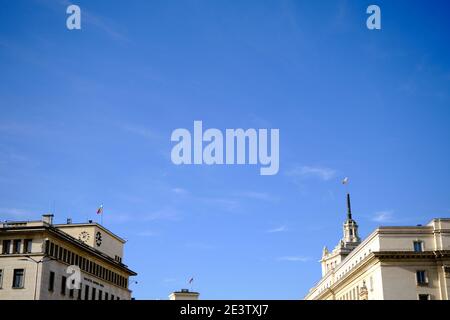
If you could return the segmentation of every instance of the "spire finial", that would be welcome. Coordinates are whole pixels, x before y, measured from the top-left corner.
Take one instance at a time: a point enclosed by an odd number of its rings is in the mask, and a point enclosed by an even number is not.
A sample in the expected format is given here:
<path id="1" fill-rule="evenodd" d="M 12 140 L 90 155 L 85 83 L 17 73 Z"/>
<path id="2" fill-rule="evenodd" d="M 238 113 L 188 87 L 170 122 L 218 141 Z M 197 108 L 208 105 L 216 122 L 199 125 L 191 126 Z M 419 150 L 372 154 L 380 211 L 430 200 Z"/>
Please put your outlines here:
<path id="1" fill-rule="evenodd" d="M 352 220 L 351 205 L 350 199 L 350 195 L 351 194 L 347 193 L 347 218 L 348 220 Z"/>

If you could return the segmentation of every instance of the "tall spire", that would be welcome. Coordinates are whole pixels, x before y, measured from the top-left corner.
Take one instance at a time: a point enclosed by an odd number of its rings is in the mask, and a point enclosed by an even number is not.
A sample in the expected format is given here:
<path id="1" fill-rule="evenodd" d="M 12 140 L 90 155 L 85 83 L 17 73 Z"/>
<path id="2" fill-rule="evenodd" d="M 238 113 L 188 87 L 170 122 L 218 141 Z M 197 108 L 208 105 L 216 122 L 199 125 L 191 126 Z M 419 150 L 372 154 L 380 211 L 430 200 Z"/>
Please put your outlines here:
<path id="1" fill-rule="evenodd" d="M 359 236 L 358 235 L 358 226 L 355 220 L 352 219 L 352 217 L 350 195 L 351 194 L 347 193 L 347 219 L 344 223 L 343 230 L 344 236 L 343 241 L 345 246 L 350 243 L 355 244 L 359 244 L 360 240 Z"/>
<path id="2" fill-rule="evenodd" d="M 352 220 L 351 205 L 350 199 L 350 195 L 351 194 L 347 193 L 347 218 L 348 220 Z"/>

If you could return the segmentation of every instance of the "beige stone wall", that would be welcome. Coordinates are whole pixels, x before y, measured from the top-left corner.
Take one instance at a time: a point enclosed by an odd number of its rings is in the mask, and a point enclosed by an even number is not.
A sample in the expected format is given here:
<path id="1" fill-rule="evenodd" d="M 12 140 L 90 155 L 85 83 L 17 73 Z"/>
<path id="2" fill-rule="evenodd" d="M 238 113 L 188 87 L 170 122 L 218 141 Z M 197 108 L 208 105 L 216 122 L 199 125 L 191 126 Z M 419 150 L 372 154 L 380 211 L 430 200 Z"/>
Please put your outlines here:
<path id="1" fill-rule="evenodd" d="M 413 241 L 423 241 L 423 250 L 425 251 L 436 250 L 435 242 L 434 241 L 434 237 L 430 229 L 427 235 L 424 231 L 407 234 L 384 234 L 384 233 L 379 236 L 380 240 L 380 251 L 414 251 Z"/>
<path id="2" fill-rule="evenodd" d="M 81 234 L 85 232 L 89 235 L 89 239 L 85 243 L 98 250 L 106 254 L 114 259 L 116 255 L 123 258 L 123 243 L 95 224 L 86 225 L 84 224 L 82 225 L 73 224 L 69 225 L 57 225 L 56 227 L 61 230 L 70 235 L 76 239 L 79 239 Z M 100 233 L 102 241 L 99 247 L 96 242 L 96 237 L 97 233 Z"/>
<path id="3" fill-rule="evenodd" d="M 23 261 L 18 257 L 12 256 L 0 258 L 0 270 L 2 270 L 3 277 L 2 282 L 2 289 L 0 289 L 0 300 L 30 300 L 34 299 L 36 276 L 36 264 L 32 262 L 28 261 Z M 13 279 L 13 275 L 14 269 L 25 269 L 24 279 L 24 283 L 23 288 L 17 289 L 12 288 Z"/>
<path id="4" fill-rule="evenodd" d="M 339 290 L 336 290 L 335 298 L 339 300 L 360 300 L 359 294 L 362 287 L 365 285 L 368 291 L 368 300 L 383 300 L 383 284 L 381 280 L 382 278 L 380 263 L 376 262 L 369 265 L 365 268 L 348 279 L 345 279 L 345 285 L 339 286 Z"/>
<path id="5" fill-rule="evenodd" d="M 62 276 L 70 276 L 66 273 L 67 265 L 59 262 L 52 261 L 45 264 L 42 270 L 40 280 L 41 278 L 39 296 L 38 298 L 42 300 L 76 300 L 78 296 L 78 291 L 74 290 L 74 296 L 72 299 L 69 295 L 69 289 L 67 289 L 65 295 L 61 295 L 61 290 Z M 106 291 L 111 299 L 111 295 L 118 297 L 122 300 L 127 300 L 131 299 L 131 293 L 127 290 L 100 279 L 90 274 L 82 272 L 81 283 L 81 289 L 82 291 L 81 300 L 84 300 L 85 296 L 85 285 L 89 285 L 89 301 L 92 296 L 92 288 L 96 288 L 96 294 L 98 298 L 99 290 L 103 290 L 103 300 L 105 296 Z M 55 272 L 55 287 L 53 291 L 48 291 L 49 283 L 50 271 Z"/>
<path id="6" fill-rule="evenodd" d="M 383 291 L 384 299 L 389 300 L 417 300 L 419 294 L 430 294 L 432 300 L 438 300 L 442 299 L 440 292 L 440 287 L 436 265 L 433 263 L 413 263 L 404 261 L 390 264 L 383 262 L 382 273 Z M 416 281 L 416 270 L 425 270 L 427 273 L 428 285 L 418 285 Z"/>

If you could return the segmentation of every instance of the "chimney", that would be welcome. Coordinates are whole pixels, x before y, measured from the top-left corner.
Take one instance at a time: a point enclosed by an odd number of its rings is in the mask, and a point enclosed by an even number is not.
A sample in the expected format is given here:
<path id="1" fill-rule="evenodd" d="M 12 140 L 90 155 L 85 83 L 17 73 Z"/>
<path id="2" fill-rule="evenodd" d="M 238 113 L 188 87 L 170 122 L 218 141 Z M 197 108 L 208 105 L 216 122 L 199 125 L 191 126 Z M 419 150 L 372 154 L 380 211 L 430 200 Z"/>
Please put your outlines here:
<path id="1" fill-rule="evenodd" d="M 72 224 L 72 219 L 71 218 L 67 218 L 67 220 L 66 224 Z"/>
<path id="2" fill-rule="evenodd" d="M 197 292 L 192 292 L 188 290 L 190 289 L 181 289 L 181 291 L 176 291 L 170 294 L 169 297 L 170 300 L 198 300 L 199 296 L 199 293 Z"/>
<path id="3" fill-rule="evenodd" d="M 50 225 L 54 224 L 53 223 L 53 219 L 54 215 L 52 214 L 45 214 L 43 215 L 42 216 L 42 221 Z"/>

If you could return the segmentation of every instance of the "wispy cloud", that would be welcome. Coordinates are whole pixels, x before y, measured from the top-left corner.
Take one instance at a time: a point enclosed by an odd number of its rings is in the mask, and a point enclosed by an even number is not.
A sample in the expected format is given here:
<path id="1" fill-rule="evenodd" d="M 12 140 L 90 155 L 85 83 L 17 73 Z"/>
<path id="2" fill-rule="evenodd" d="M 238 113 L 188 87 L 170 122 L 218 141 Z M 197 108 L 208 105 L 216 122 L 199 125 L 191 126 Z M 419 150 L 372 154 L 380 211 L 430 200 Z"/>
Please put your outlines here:
<path id="1" fill-rule="evenodd" d="M 37 133 L 42 132 L 42 128 L 35 125 L 25 124 L 26 123 L 12 122 L 3 122 L 1 123 L 0 124 L 0 130 L 3 134 L 14 135 L 26 135 L 33 134 L 33 135 Z"/>
<path id="2" fill-rule="evenodd" d="M 188 242 L 190 243 L 186 243 L 185 246 L 186 248 L 195 249 L 200 249 L 198 250 L 207 249 L 213 249 L 214 247 L 213 245 L 209 243 L 195 242 Z"/>
<path id="3" fill-rule="evenodd" d="M 167 278 L 163 279 L 163 282 L 166 283 L 172 283 L 177 281 L 177 279 L 175 278 Z"/>
<path id="4" fill-rule="evenodd" d="M 275 228 L 267 230 L 268 233 L 275 233 L 284 232 L 288 230 L 286 226 L 282 225 L 284 226 L 282 226 Z"/>
<path id="5" fill-rule="evenodd" d="M 4 217 L 21 218 L 26 218 L 30 217 L 30 211 L 17 208 L 0 208 L 0 217 Z"/>
<path id="6" fill-rule="evenodd" d="M 117 223 L 122 223 L 132 221 L 134 217 L 133 216 L 133 215 L 123 213 L 119 214 L 112 212 L 108 212 L 107 219 L 108 222 Z"/>
<path id="7" fill-rule="evenodd" d="M 199 197 L 201 198 L 196 198 L 197 200 L 209 205 L 217 206 L 216 207 L 227 211 L 231 211 L 235 212 L 236 210 L 240 208 L 240 202 L 235 199 L 231 198 L 221 197 Z"/>
<path id="8" fill-rule="evenodd" d="M 177 188 L 172 188 L 171 191 L 176 194 L 181 195 L 186 195 L 190 193 L 185 189 L 176 187 Z"/>
<path id="9" fill-rule="evenodd" d="M 391 210 L 386 210 L 382 211 L 379 211 L 374 213 L 372 217 L 372 221 L 378 222 L 381 223 L 394 222 L 395 220 L 393 216 L 393 211 Z"/>
<path id="10" fill-rule="evenodd" d="M 252 199 L 271 202 L 279 200 L 279 198 L 275 196 L 268 193 L 262 192 L 249 191 L 245 191 L 238 194 L 237 193 L 238 196 Z"/>
<path id="11" fill-rule="evenodd" d="M 302 256 L 285 256 L 277 258 L 278 261 L 298 262 L 306 262 L 311 260 L 310 258 Z"/>
<path id="12" fill-rule="evenodd" d="M 159 139 L 162 137 L 158 133 L 146 127 L 138 125 L 130 124 L 124 124 L 120 126 L 124 131 L 140 136 L 147 139 L 154 140 Z"/>
<path id="13" fill-rule="evenodd" d="M 119 214 L 112 212 L 108 215 L 108 221 L 115 223 L 123 223 L 127 222 L 127 223 L 135 221 L 136 222 L 144 222 L 161 220 L 172 221 L 177 221 L 181 220 L 181 216 L 180 212 L 172 208 L 163 208 L 158 210 L 146 213 L 137 213 L 133 214 L 127 213 L 121 213 Z"/>
<path id="14" fill-rule="evenodd" d="M 138 236 L 143 237 L 153 237 L 158 235 L 159 234 L 153 231 L 142 231 L 135 234 Z"/>
<path id="15" fill-rule="evenodd" d="M 160 210 L 146 214 L 142 215 L 138 217 L 144 221 L 165 220 L 176 221 L 180 220 L 180 215 L 178 211 L 174 209 L 170 208 L 165 208 Z"/>
<path id="16" fill-rule="evenodd" d="M 288 176 L 304 178 L 317 178 L 324 181 L 328 181 L 336 176 L 336 170 L 329 168 L 318 166 L 298 166 L 293 169 L 289 171 L 285 172 Z"/>

